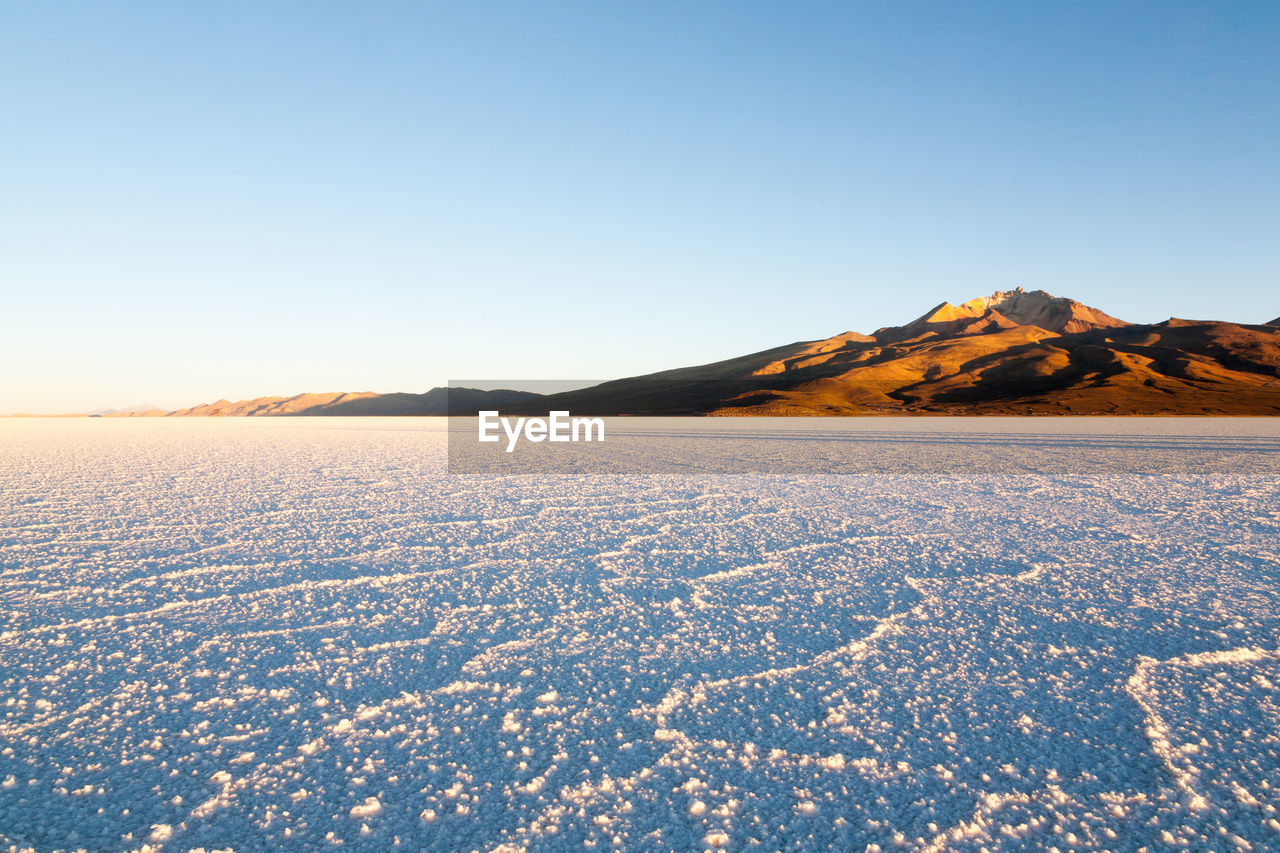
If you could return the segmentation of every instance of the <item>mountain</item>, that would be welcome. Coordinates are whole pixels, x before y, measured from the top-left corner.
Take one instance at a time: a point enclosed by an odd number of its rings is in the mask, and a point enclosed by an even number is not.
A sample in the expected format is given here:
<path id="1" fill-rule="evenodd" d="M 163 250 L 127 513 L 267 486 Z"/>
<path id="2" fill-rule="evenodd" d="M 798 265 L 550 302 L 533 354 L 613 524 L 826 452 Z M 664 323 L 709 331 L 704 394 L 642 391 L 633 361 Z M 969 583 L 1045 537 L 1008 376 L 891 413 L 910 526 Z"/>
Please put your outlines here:
<path id="1" fill-rule="evenodd" d="M 1172 319 L 1156 324 L 1131 324 L 1075 300 L 1017 288 L 955 304 L 944 302 L 903 326 L 885 327 L 866 335 L 852 330 L 821 340 L 793 343 L 722 361 L 611 381 L 588 388 L 546 396 L 519 391 L 435 388 L 423 393 L 325 393 L 208 403 L 169 413 L 174 416 L 346 416 L 474 414 L 478 409 L 499 409 L 505 414 L 540 414 L 555 409 L 586 415 L 806 415 L 949 414 L 1280 415 L 1280 318 L 1258 325 Z M 137 417 L 163 414 L 150 406 L 94 414 Z"/>
<path id="2" fill-rule="evenodd" d="M 287 397 L 262 397 L 233 403 L 225 399 L 171 412 L 168 416 L 181 417 L 195 416 L 214 417 L 309 416 L 423 416 L 457 414 L 473 414 L 479 409 L 496 408 L 541 397 L 534 393 L 499 389 L 490 391 L 467 388 L 451 388 L 437 387 L 421 394 L 405 393 L 377 394 L 373 392 L 356 392 L 308 393 Z"/>
<path id="3" fill-rule="evenodd" d="M 869 335 L 847 332 L 819 341 L 799 342 L 719 362 L 623 379 L 506 408 L 514 415 L 561 408 L 580 414 L 829 415 L 932 413 L 939 414 L 1199 414 L 1280 415 L 1280 327 L 1172 319 L 1156 324 L 1131 324 L 1071 299 L 1019 288 L 955 305 L 944 302 L 904 326 L 882 328 Z"/>
<path id="4" fill-rule="evenodd" d="M 337 404 L 377 396 L 370 392 L 351 393 L 306 393 L 288 397 L 262 397 L 233 403 L 224 399 L 171 412 L 171 416 L 241 417 L 295 415 L 314 409 L 323 409 Z"/>
<path id="5" fill-rule="evenodd" d="M 1099 328 L 1112 328 L 1124 326 L 1125 322 L 1071 299 L 1053 296 L 1042 291 L 1026 292 L 1018 288 L 1010 292 L 998 291 L 987 297 L 979 297 L 957 306 L 945 302 L 906 326 L 881 329 L 875 333 L 875 340 L 882 342 L 907 340 L 932 333 L 937 336 L 990 332 L 1022 326 L 1028 326 L 1056 333 L 1077 333 Z"/>
<path id="6" fill-rule="evenodd" d="M 88 413 L 90 417 L 123 417 L 146 416 L 162 416 L 168 414 L 164 409 L 150 404 L 140 404 L 118 409 L 102 409 L 94 410 Z"/>
<path id="7" fill-rule="evenodd" d="M 487 390 L 458 387 L 435 387 L 424 393 L 394 393 L 366 396 L 348 395 L 351 399 L 340 400 L 321 406 L 297 412 L 298 415 L 317 416 L 418 416 L 460 414 L 473 414 L 480 409 L 496 409 L 510 404 L 541 398 L 540 394 L 505 389 Z"/>

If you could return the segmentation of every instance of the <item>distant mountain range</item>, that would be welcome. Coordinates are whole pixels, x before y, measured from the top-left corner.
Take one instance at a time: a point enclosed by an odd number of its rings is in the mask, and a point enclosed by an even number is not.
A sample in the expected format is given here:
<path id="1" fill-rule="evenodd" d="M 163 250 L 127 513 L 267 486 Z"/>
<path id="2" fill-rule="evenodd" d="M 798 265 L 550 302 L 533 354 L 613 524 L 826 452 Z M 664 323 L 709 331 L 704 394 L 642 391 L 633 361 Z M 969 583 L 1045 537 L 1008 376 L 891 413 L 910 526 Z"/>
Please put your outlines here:
<path id="1" fill-rule="evenodd" d="M 499 409 L 508 405 L 540 398 L 539 394 L 519 391 L 437 387 L 423 393 L 400 393 L 378 394 L 372 392 L 336 393 L 307 393 L 289 397 L 263 397 L 233 403 L 223 400 L 174 411 L 168 416 L 212 416 L 227 417 L 250 416 L 436 416 L 465 413 L 473 414 L 480 409 Z"/>
<path id="2" fill-rule="evenodd" d="M 115 417 L 138 416 L 156 416 L 169 414 L 164 409 L 150 404 L 140 404 L 118 409 L 100 409 L 91 411 L 87 414 L 92 417 Z"/>
<path id="3" fill-rule="evenodd" d="M 534 414 L 558 408 L 585 415 L 803 415 L 926 414 L 1280 415 L 1280 318 L 1258 325 L 1175 319 L 1149 325 L 1128 323 L 1074 300 L 1019 288 L 955 305 L 944 302 L 910 323 L 865 334 L 851 331 L 820 340 L 799 342 L 714 363 L 610 381 L 589 388 L 545 396 L 521 391 L 434 388 L 422 394 L 333 393 L 261 398 L 234 403 L 224 400 L 171 412 L 169 416 L 470 415 L 479 409 L 499 409 L 505 414 Z M 154 416 L 166 413 L 135 406 L 143 411 L 105 413 L 109 416 Z"/>

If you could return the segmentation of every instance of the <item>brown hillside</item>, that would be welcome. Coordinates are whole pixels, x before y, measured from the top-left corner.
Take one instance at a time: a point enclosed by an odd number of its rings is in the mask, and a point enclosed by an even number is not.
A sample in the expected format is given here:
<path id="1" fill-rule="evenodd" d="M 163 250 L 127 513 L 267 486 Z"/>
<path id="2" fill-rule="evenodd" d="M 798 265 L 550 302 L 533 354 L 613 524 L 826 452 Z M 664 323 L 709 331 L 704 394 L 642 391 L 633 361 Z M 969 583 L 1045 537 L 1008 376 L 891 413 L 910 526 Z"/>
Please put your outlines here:
<path id="1" fill-rule="evenodd" d="M 1173 319 L 1154 325 L 1130 324 L 1074 300 L 1018 289 L 953 305 L 945 302 L 905 326 L 884 328 L 869 336 L 851 332 L 819 341 L 801 342 L 715 363 L 610 382 L 584 390 L 549 397 L 518 410 L 564 408 L 585 414 L 840 415 L 890 413 L 987 414 L 1201 414 L 1280 415 L 1280 327 Z"/>
<path id="2" fill-rule="evenodd" d="M 244 416 L 274 416 L 294 414 L 307 410 L 312 410 L 361 399 L 377 396 L 372 392 L 358 392 L 354 393 L 334 392 L 330 393 L 306 393 L 288 397 L 262 397 L 233 403 L 224 399 L 172 412 L 171 416 L 239 417 Z"/>

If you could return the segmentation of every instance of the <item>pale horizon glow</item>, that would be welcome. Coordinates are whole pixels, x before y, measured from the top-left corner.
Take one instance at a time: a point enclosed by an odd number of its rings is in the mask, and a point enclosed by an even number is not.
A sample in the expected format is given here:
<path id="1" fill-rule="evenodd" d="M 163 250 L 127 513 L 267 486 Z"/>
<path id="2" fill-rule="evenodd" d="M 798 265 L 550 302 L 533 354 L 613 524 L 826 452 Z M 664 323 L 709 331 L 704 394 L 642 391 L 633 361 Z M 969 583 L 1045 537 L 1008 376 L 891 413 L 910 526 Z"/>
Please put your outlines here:
<path id="1" fill-rule="evenodd" d="M 186 5 L 9 3 L 0 12 L 0 113 L 7 128 L 0 165 L 1 412 L 81 412 L 149 403 L 169 410 L 212 401 L 333 391 L 421 392 L 457 376 L 620 377 L 725 359 L 782 344 L 905 323 L 942 301 L 958 302 L 1019 286 L 1071 297 L 1133 323 L 1178 317 L 1261 323 L 1280 315 L 1280 163 L 1277 159 L 1280 7 L 1273 3 L 891 4 L 365 4 L 311 3 Z"/>

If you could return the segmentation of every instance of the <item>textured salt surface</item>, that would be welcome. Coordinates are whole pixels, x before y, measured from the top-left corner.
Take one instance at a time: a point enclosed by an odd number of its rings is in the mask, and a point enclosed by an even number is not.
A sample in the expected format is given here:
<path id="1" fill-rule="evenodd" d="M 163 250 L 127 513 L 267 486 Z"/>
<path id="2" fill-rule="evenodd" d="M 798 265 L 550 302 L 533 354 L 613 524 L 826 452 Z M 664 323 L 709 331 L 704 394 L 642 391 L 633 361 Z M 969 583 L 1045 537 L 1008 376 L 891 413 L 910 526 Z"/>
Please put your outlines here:
<path id="1" fill-rule="evenodd" d="M 1280 482 L 1273 471 L 1280 426 L 1265 421 L 1053 423 L 1053 431 L 1101 441 L 1176 436 L 1155 465 L 1107 475 L 1036 471 L 1037 446 L 1017 436 L 1046 422 L 968 428 L 998 437 L 1025 468 L 949 476 L 946 456 L 974 452 L 962 442 L 922 444 L 919 473 L 496 478 L 446 476 L 440 421 L 0 421 L 0 842 L 21 849 L 370 849 L 858 849 L 1265 849 L 1280 846 Z M 1249 452 L 1226 461 L 1222 441 L 1246 444 Z"/>

